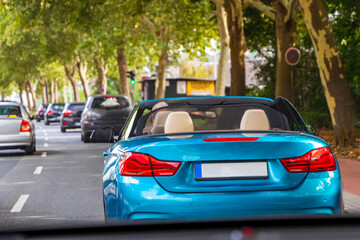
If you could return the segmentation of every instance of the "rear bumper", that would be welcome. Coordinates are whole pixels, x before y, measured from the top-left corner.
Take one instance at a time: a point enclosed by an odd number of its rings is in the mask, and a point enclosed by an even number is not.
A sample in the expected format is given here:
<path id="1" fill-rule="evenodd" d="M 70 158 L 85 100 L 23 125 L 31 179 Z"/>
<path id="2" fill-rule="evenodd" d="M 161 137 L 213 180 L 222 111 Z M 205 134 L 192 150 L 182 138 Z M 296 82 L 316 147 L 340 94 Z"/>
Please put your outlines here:
<path id="1" fill-rule="evenodd" d="M 100 124 L 91 122 L 83 121 L 85 122 L 81 123 L 81 127 L 83 130 L 85 134 L 91 134 L 93 130 L 103 128 L 109 127 L 113 127 L 114 133 L 116 135 L 119 133 L 122 128 L 124 124 L 125 123 L 116 124 L 103 122 Z"/>
<path id="2" fill-rule="evenodd" d="M 342 214 L 343 210 L 343 205 L 340 174 L 338 170 L 333 172 L 311 173 L 301 185 L 294 189 L 284 191 L 239 192 L 197 193 L 174 193 L 164 190 L 152 177 L 124 177 L 117 174 L 118 181 L 105 182 L 104 187 L 104 198 L 108 220 L 177 219 L 197 220 L 203 219 L 235 218 L 252 216 L 302 214 Z"/>
<path id="3" fill-rule="evenodd" d="M 80 121 L 80 119 L 64 118 L 62 118 L 61 121 L 61 127 L 66 129 L 71 128 L 81 128 Z"/>
<path id="4" fill-rule="evenodd" d="M 11 135 L 0 135 L 0 149 L 11 149 L 22 148 L 27 147 L 31 145 L 33 136 L 32 135 L 31 133 L 19 133 L 21 134 Z"/>

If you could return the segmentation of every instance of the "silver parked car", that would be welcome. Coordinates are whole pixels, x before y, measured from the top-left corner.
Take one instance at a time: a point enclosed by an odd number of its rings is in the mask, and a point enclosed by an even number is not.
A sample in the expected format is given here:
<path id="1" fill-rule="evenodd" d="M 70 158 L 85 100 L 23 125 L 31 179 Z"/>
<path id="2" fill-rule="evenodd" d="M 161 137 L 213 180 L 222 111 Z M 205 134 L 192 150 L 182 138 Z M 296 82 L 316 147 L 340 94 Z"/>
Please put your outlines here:
<path id="1" fill-rule="evenodd" d="M 25 107 L 21 104 L 16 102 L 6 101 L 0 101 L 0 149 L 24 149 L 26 154 L 33 154 L 36 150 L 35 126 L 32 122 L 32 118 L 29 114 Z"/>

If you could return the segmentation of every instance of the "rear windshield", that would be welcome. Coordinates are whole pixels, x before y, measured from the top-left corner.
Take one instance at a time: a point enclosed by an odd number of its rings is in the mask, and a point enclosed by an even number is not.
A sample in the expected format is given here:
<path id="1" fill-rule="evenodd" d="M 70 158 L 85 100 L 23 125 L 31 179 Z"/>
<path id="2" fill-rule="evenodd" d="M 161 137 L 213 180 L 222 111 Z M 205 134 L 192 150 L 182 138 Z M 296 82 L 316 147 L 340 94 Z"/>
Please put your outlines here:
<path id="1" fill-rule="evenodd" d="M 84 109 L 85 105 L 86 104 L 75 104 L 77 105 L 71 104 L 73 105 L 70 105 L 66 108 L 69 110 L 78 111 L 82 111 Z"/>
<path id="2" fill-rule="evenodd" d="M 0 106 L 0 119 L 15 118 L 20 118 L 22 117 L 20 107 L 16 106 Z"/>
<path id="3" fill-rule="evenodd" d="M 56 110 L 63 110 L 64 106 L 65 105 L 53 105 L 52 104 L 51 109 Z"/>
<path id="4" fill-rule="evenodd" d="M 125 108 L 129 107 L 129 101 L 126 99 L 122 97 L 108 96 L 106 96 L 102 97 L 95 97 L 92 103 L 91 108 L 100 109 L 118 109 Z"/>
<path id="5" fill-rule="evenodd" d="M 150 109 L 145 110 L 136 125 L 135 136 L 144 135 L 166 134 L 173 133 L 205 131 L 253 131 L 287 131 L 291 130 L 286 116 L 272 108 L 268 106 L 255 104 L 251 105 L 247 104 L 240 104 L 235 106 L 229 106 L 220 105 L 216 106 L 170 107 L 166 107 L 160 108 L 154 111 Z"/>

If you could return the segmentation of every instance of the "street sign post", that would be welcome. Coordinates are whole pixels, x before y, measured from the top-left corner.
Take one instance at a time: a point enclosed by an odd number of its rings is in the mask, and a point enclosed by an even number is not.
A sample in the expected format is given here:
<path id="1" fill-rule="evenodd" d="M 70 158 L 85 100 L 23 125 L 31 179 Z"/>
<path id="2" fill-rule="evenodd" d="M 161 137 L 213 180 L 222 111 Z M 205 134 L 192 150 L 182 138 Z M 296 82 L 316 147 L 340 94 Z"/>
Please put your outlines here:
<path id="1" fill-rule="evenodd" d="M 292 66 L 291 73 L 292 92 L 292 97 L 291 102 L 294 103 L 295 99 L 295 81 L 296 77 L 295 66 L 299 63 L 301 56 L 300 50 L 294 47 L 291 47 L 286 51 L 285 55 L 285 59 L 288 65 Z"/>

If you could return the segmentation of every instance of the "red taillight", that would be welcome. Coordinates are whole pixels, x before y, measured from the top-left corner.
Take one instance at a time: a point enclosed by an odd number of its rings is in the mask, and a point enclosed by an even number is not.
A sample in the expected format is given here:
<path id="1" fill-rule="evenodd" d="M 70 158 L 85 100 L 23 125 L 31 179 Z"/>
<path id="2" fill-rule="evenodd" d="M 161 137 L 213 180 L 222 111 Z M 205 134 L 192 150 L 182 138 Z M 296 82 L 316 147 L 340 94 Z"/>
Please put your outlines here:
<path id="1" fill-rule="evenodd" d="M 40 109 L 39 113 L 43 113 L 43 109 Z"/>
<path id="2" fill-rule="evenodd" d="M 73 111 L 72 110 L 68 110 L 64 112 L 63 115 L 64 115 L 68 116 L 73 114 Z"/>
<path id="3" fill-rule="evenodd" d="M 30 132 L 31 130 L 30 123 L 28 121 L 24 120 L 22 120 L 20 131 L 21 132 Z"/>
<path id="4" fill-rule="evenodd" d="M 91 116 L 90 112 L 87 112 L 85 115 L 85 119 L 88 120 L 92 117 Z"/>
<path id="5" fill-rule="evenodd" d="M 151 156 L 146 154 L 138 153 L 126 152 L 121 158 L 119 164 L 119 171 L 121 175 L 126 176 L 172 176 L 176 173 L 180 166 L 182 162 L 166 161 L 162 161 L 155 158 Z"/>
<path id="6" fill-rule="evenodd" d="M 116 96 L 112 95 L 106 95 L 105 98 L 114 98 Z"/>
<path id="7" fill-rule="evenodd" d="M 320 148 L 312 150 L 304 155 L 299 157 L 291 158 L 281 159 L 281 162 L 286 169 L 291 173 L 300 172 L 311 172 L 332 171 L 337 169 L 336 164 L 334 156 L 331 151 L 329 147 Z"/>
<path id="8" fill-rule="evenodd" d="M 51 114 L 55 112 L 52 110 L 50 110 L 46 113 Z"/>

